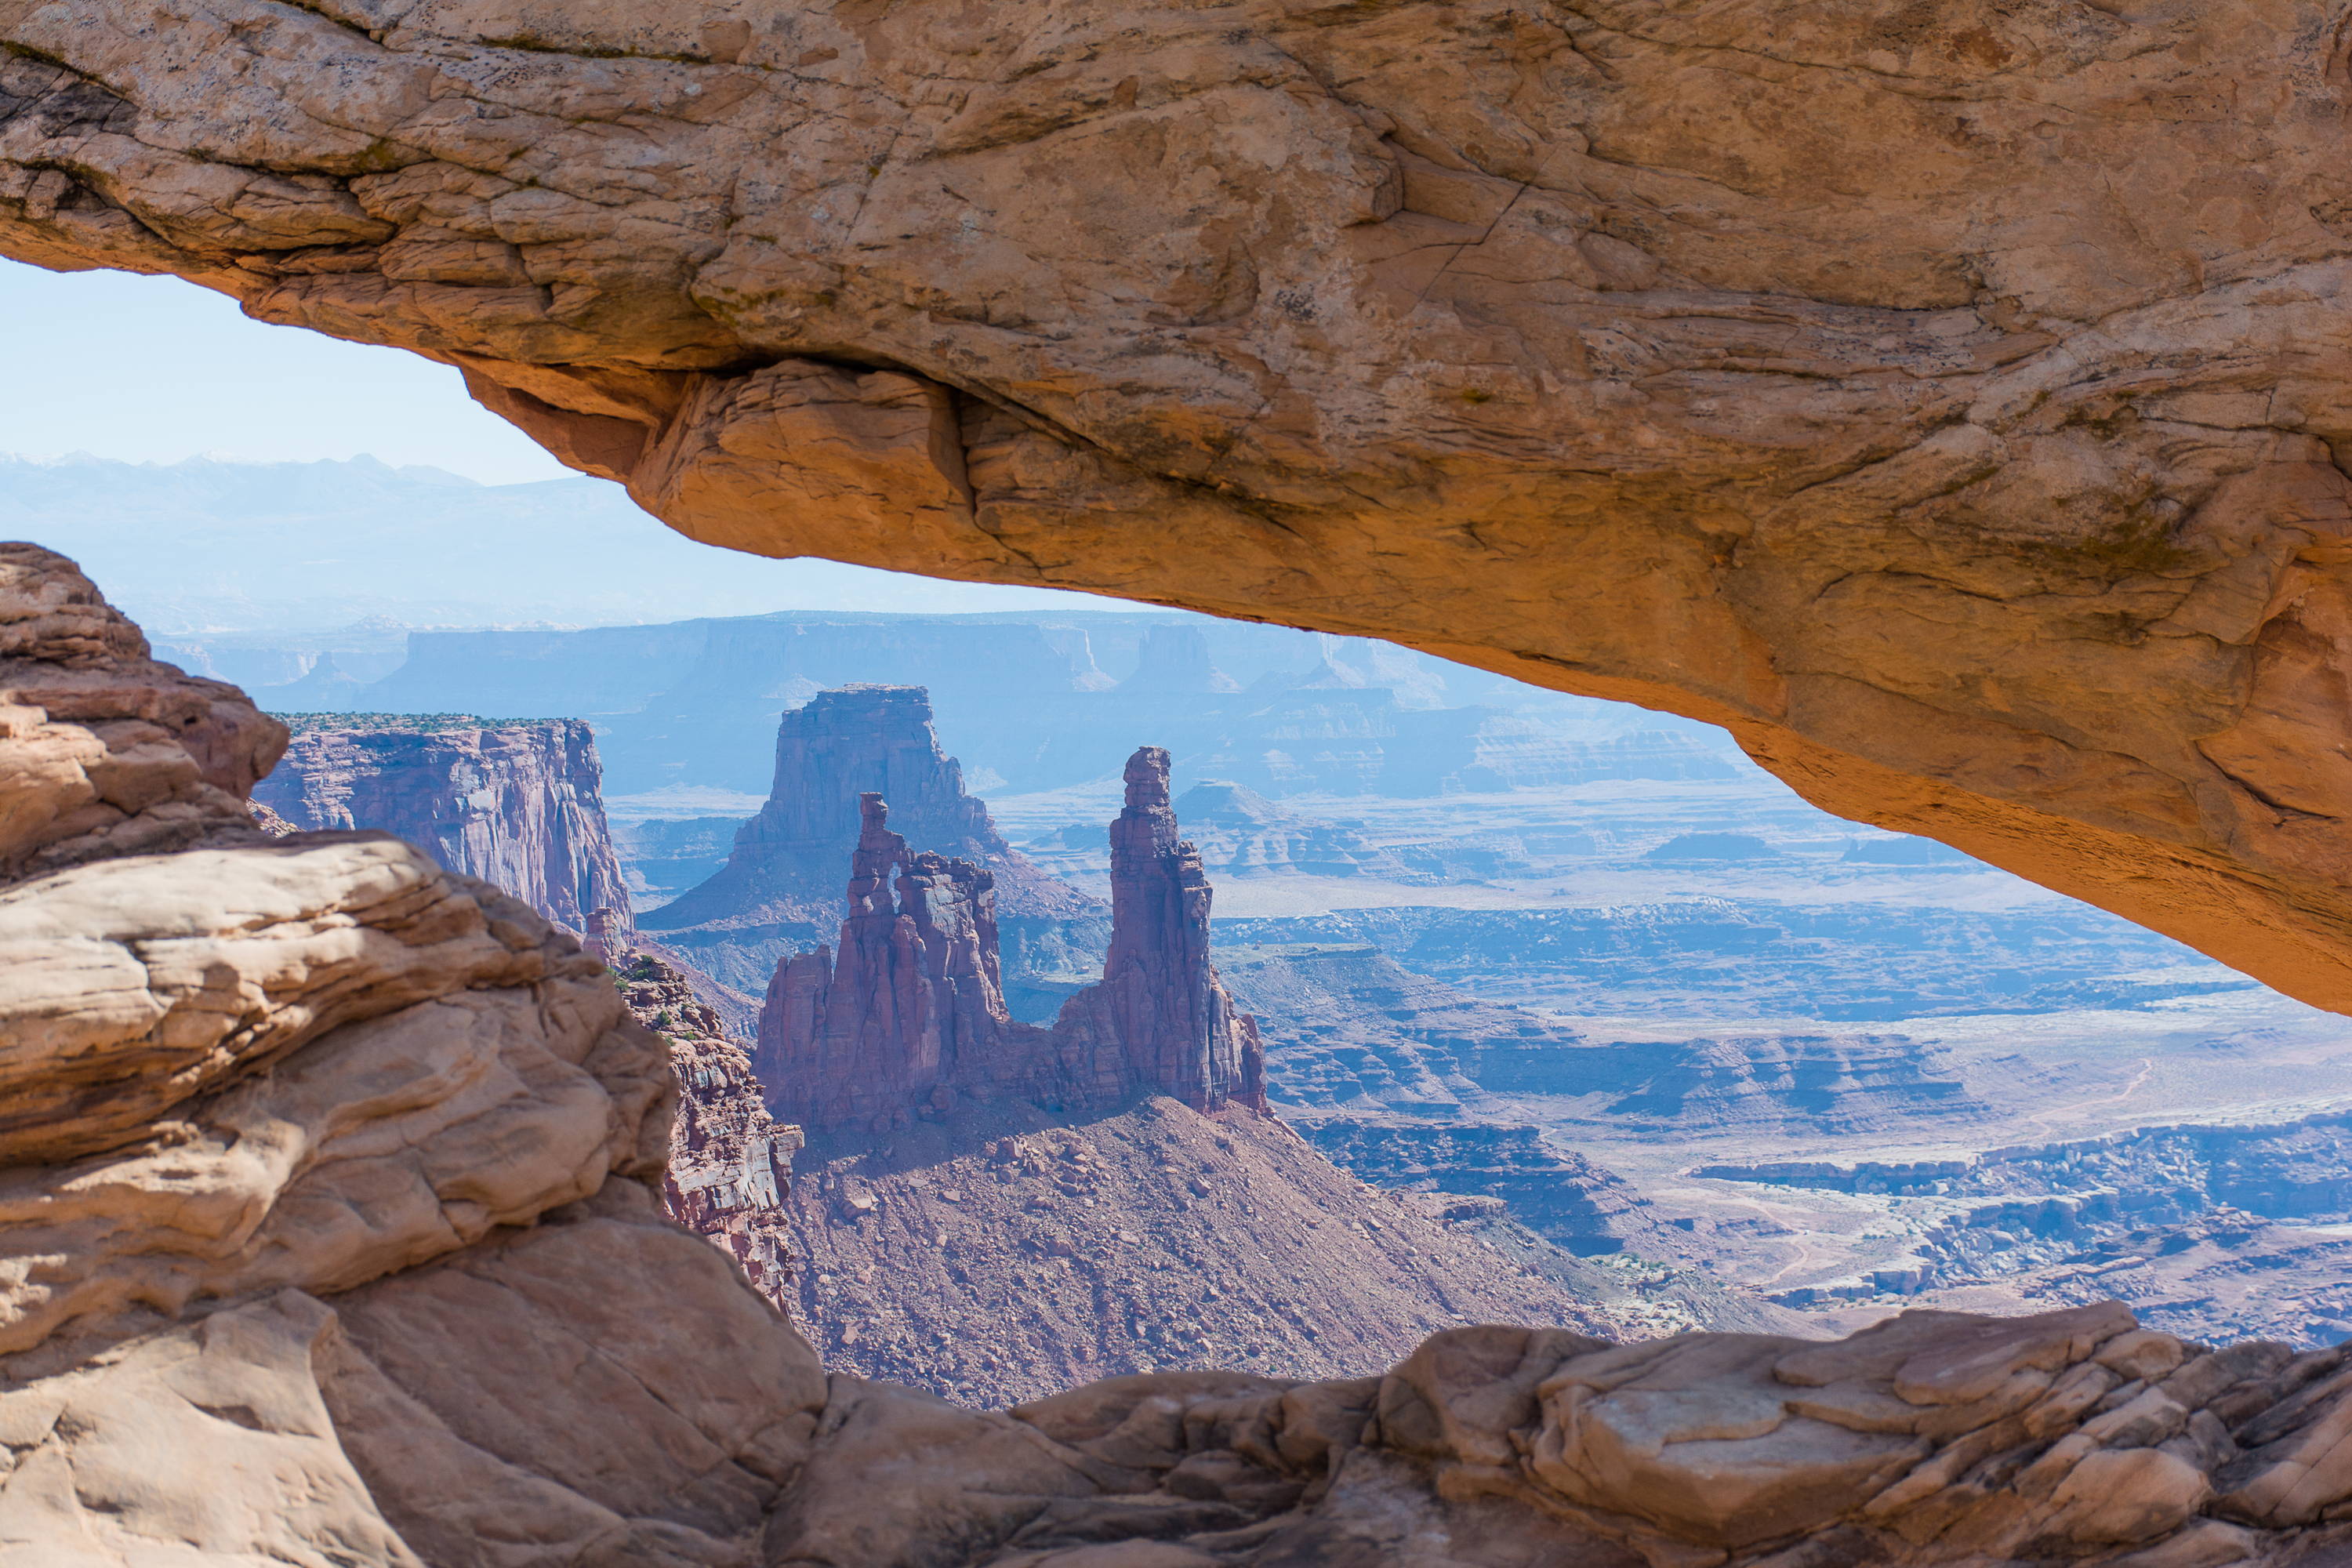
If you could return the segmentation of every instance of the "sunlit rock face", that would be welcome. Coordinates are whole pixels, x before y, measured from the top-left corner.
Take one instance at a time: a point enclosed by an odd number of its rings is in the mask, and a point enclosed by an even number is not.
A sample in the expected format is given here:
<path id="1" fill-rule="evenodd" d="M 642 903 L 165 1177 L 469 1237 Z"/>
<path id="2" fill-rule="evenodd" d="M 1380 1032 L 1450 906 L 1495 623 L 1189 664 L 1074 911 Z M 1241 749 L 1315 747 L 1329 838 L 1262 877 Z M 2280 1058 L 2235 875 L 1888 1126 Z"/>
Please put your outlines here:
<path id="1" fill-rule="evenodd" d="M 1691 13 L 1475 0 L 1439 29 L 1412 10 L 1270 4 L 947 11 L 689 1 L 654 11 L 499 0 L 242 4 L 192 15 L 146 0 L 0 10 L 0 251 L 39 263 L 173 272 L 232 294 L 260 318 L 418 350 L 463 369 L 477 397 L 694 538 L 774 555 L 810 553 L 968 579 L 1054 584 L 1391 638 L 1573 690 L 1633 699 L 1729 725 L 1758 759 L 1828 808 L 1932 837 L 2160 928 L 2307 1000 L 2352 1005 L 2352 789 L 2342 671 L 2352 627 L 2346 362 L 2345 70 L 2333 30 L 2297 7 L 1958 3 L 1916 17 L 1865 5 L 1802 14 L 1757 0 Z"/>
<path id="2" fill-rule="evenodd" d="M 814 1356 L 718 1253 L 661 1219 L 657 1200 L 675 1084 L 660 1041 L 630 1020 L 602 964 L 523 902 L 380 832 L 266 832 L 243 800 L 285 737 L 235 689 L 150 662 L 141 637 L 61 556 L 0 545 L 0 625 L 16 628 L 0 672 L 12 722 L 0 734 L 0 797 L 15 805 L 17 861 L 0 883 L 0 1424 L 17 1436 L 0 1485 L 7 1551 L 30 1562 L 119 1563 L 164 1553 L 196 1562 L 472 1563 L 515 1528 L 542 1562 L 609 1547 L 717 1563 L 758 1531 L 775 1477 L 803 1458 L 825 1386 Z M 735 1346 L 725 1373 L 674 1351 L 696 1340 Z"/>
<path id="3" fill-rule="evenodd" d="M 865 683 L 818 692 L 778 721 L 771 795 L 760 811 L 738 828 L 724 865 L 707 879 L 644 917 L 641 923 L 713 977 L 757 998 L 781 959 L 829 934 L 840 917 L 843 868 L 861 845 L 860 796 L 871 792 L 892 803 L 898 833 L 919 850 L 986 868 L 1001 911 L 1049 932 L 1064 921 L 1100 914 L 1098 901 L 1045 872 L 1005 843 L 982 801 L 967 792 L 961 764 L 940 748 L 926 688 Z"/>

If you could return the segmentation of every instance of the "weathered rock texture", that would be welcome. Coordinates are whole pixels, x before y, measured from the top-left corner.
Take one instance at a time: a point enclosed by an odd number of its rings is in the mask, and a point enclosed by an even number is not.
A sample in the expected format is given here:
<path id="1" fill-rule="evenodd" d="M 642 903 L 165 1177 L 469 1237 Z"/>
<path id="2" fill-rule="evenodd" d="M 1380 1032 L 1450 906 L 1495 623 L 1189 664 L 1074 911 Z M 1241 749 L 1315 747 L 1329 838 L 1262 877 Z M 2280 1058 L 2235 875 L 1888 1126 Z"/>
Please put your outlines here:
<path id="1" fill-rule="evenodd" d="M 2146 1568 L 2326 1558 L 2352 1504 L 2352 1360 L 2258 1344 L 2213 1352 L 2147 1331 L 2114 1304 L 2012 1321 L 1915 1312 L 1832 1345 L 1758 1335 L 1691 1335 L 1622 1349 L 1566 1331 L 1471 1327 L 1436 1336 L 1384 1376 L 1305 1384 L 1218 1372 L 1117 1379 L 996 1415 L 822 1371 L 808 1346 L 715 1250 L 658 1215 L 673 1080 L 661 1043 L 629 1017 L 604 967 L 524 904 L 380 834 L 264 835 L 241 800 L 281 734 L 232 690 L 152 664 L 139 637 L 60 557 L 13 546 L 2 552 L 0 795 L 15 810 L 0 889 L 0 1547 L 45 1565 L 290 1563 L 479 1568 L 600 1563 L 1199 1568 L 1201 1564 L 1512 1565 L 2109 1561 Z"/>
<path id="2" fill-rule="evenodd" d="M 912 849 L 887 825 L 887 807 L 879 794 L 865 793 L 838 948 L 819 947 L 778 964 L 761 1016 L 756 1065 L 779 1113 L 813 1129 L 902 1126 L 919 1112 L 971 1099 L 1021 1098 L 1068 1112 L 1102 1110 L 1142 1095 L 1164 1095 L 1195 1110 L 1265 1109 L 1263 1050 L 1254 1020 L 1235 1009 L 1209 959 L 1210 890 L 1191 845 L 1179 839 L 1168 796 L 1168 753 L 1147 746 L 1129 764 L 1127 808 L 1112 826 L 1112 931 L 1101 981 L 1068 998 L 1050 1030 L 1012 1019 L 1004 996 L 992 873 L 968 861 Z"/>
<path id="3" fill-rule="evenodd" d="M 255 787 L 255 799 L 299 830 L 375 829 L 393 834 L 426 851 L 445 868 L 496 884 L 573 933 L 586 935 L 596 910 L 614 910 L 625 931 L 629 903 L 604 811 L 600 767 L 592 730 L 582 720 L 488 721 L 460 716 L 347 715 L 292 715 L 290 743 L 276 768 Z"/>
<path id="4" fill-rule="evenodd" d="M 2352 239 L 2340 139 L 2352 89 L 2340 27 L 2314 5 L 1968 1 L 1929 9 L 1467 1 L 1437 26 L 1419 9 L 1283 2 L 959 12 L 697 0 L 652 11 L 508 0 L 205 0 L 0 5 L 0 250 L 39 264 L 179 273 L 236 297 L 255 316 L 430 353 L 573 467 L 614 477 L 673 527 L 713 543 L 987 580 L 1055 584 L 1388 637 L 1533 679 L 1725 722 L 1763 763 L 1828 808 L 1933 837 L 2155 926 L 2315 1003 L 2352 1007 L 2352 780 L 2342 674 L 2352 627 L 2352 403 L 2344 372 Z"/>
<path id="5" fill-rule="evenodd" d="M 1125 766 L 1125 809 L 1109 826 L 1112 931 L 1101 983 L 1066 1003 L 1055 1033 L 1087 1041 L 1097 1058 L 1112 1057 L 1124 1065 L 1125 1077 L 1197 1109 L 1214 1109 L 1231 1101 L 1265 1110 L 1263 1050 L 1255 1020 L 1239 1012 L 1218 978 L 1210 958 L 1212 892 L 1194 846 L 1181 838 L 1170 797 L 1170 757 L 1160 747 L 1140 747 Z"/>
<path id="6" fill-rule="evenodd" d="M 380 833 L 265 834 L 242 799 L 285 735 L 232 689 L 148 662 L 142 640 L 63 559 L 29 546 L 3 546 L 0 598 L 11 721 L 0 736 L 0 798 L 11 803 L 13 859 L 0 883 L 0 1556 L 47 1565 L 265 1562 L 463 1564 L 658 1555 L 705 1563 L 741 1560 L 782 1477 L 804 1458 L 826 1388 L 813 1354 L 716 1253 L 660 1218 L 657 1199 L 673 1084 L 660 1043 L 629 1020 L 602 966 L 522 902 Z M 677 1342 L 730 1345 L 724 1363 L 673 1353 Z"/>
<path id="7" fill-rule="evenodd" d="M 697 995 L 685 973 L 651 953 L 615 954 L 614 976 L 632 1017 L 664 1041 L 679 1089 L 671 1128 L 668 1165 L 660 1190 L 669 1217 L 708 1240 L 733 1260 L 751 1287 L 781 1309 L 790 1310 L 794 1260 L 791 1225 L 781 1206 L 790 1192 L 792 1154 L 803 1144 L 801 1128 L 772 1120 L 747 1050 L 729 1035 L 719 1014 Z"/>

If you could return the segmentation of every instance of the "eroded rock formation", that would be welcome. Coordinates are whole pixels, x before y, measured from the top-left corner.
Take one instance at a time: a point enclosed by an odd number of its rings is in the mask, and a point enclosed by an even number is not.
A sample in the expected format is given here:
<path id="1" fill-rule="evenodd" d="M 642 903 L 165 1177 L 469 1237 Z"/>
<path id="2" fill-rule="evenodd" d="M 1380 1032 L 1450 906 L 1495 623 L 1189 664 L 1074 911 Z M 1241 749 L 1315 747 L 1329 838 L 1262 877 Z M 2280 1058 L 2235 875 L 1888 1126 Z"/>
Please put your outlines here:
<path id="1" fill-rule="evenodd" d="M 664 1040 L 678 1088 L 661 1193 L 667 1215 L 730 1257 L 753 1289 L 781 1309 L 790 1310 L 794 1261 L 790 1226 L 781 1205 L 790 1194 L 792 1153 L 803 1144 L 800 1127 L 774 1121 L 746 1048 L 729 1035 L 719 1014 L 698 996 L 685 973 L 652 953 L 615 954 L 614 976 L 632 1017 Z"/>
<path id="2" fill-rule="evenodd" d="M 232 689 L 149 661 L 142 640 L 62 557 L 14 545 L 0 551 L 0 797 L 11 805 L 0 903 L 0 1546 L 38 1563 L 315 1563 L 519 1568 L 600 1562 L 799 1565 L 1083 1563 L 1438 1564 L 2120 1562 L 2140 1568 L 2325 1558 L 2352 1506 L 2352 1363 L 2342 1348 L 2296 1357 L 2266 1344 L 2213 1352 L 2138 1328 L 2114 1304 L 2011 1321 L 1912 1313 L 1832 1345 L 1757 1335 L 1695 1335 L 1622 1348 L 1564 1331 L 1477 1327 L 1440 1334 L 1384 1376 L 1306 1384 L 1215 1372 L 1118 1378 L 997 1415 L 822 1371 L 813 1352 L 722 1257 L 658 1213 L 674 1082 L 661 1042 L 630 1018 L 603 966 L 524 904 L 380 834 L 264 834 L 241 799 L 283 737 Z"/>
<path id="3" fill-rule="evenodd" d="M 1263 1048 L 1255 1020 L 1237 1010 L 1210 961 L 1212 892 L 1194 846 L 1181 838 L 1170 800 L 1170 756 L 1161 747 L 1139 747 L 1125 766 L 1125 807 L 1109 826 L 1112 931 L 1101 984 L 1069 999 L 1055 1025 L 1056 1035 L 1085 1041 L 1097 1063 L 1118 1063 L 1124 1077 L 1200 1110 L 1234 1102 L 1265 1110 Z"/>
<path id="4" fill-rule="evenodd" d="M 779 1113 L 814 1129 L 899 1125 L 926 1109 L 946 1110 L 961 1096 L 1028 1098 L 1064 1111 L 1107 1108 L 1140 1095 L 1163 1094 L 1200 1111 L 1233 1104 L 1265 1111 L 1263 1052 L 1254 1021 L 1235 1009 L 1209 959 L 1210 890 L 1192 846 L 1179 839 L 1168 797 L 1168 753 L 1146 746 L 1129 763 L 1126 809 L 1112 826 L 1112 930 L 1101 982 L 1068 998 L 1050 1030 L 1012 1019 L 1004 998 L 992 873 L 967 861 L 916 850 L 887 826 L 888 805 L 877 793 L 864 793 L 838 950 L 822 946 L 778 964 L 761 1016 L 757 1065 Z"/>
<path id="5" fill-rule="evenodd" d="M 603 806 L 601 771 L 592 729 L 582 720 L 488 721 L 459 716 L 292 715 L 287 753 L 255 789 L 255 800 L 299 830 L 376 829 L 427 850 L 445 868 L 496 884 L 577 935 L 587 935 L 597 910 L 613 910 L 625 933 L 629 903 Z"/>
<path id="6" fill-rule="evenodd" d="M 1762 763 L 1828 808 L 1933 837 L 2164 930 L 2310 1001 L 2352 1007 L 2352 788 L 2341 674 L 2352 629 L 2345 287 L 2352 249 L 2339 142 L 2351 85 L 2337 26 L 2310 8 L 1967 1 L 1925 12 L 1470 2 L 1435 28 L 1416 10 L 1264 3 L 964 14 L 696 0 L 652 13 L 509 3 L 13 0 L 0 10 L 0 250 L 41 264 L 178 273 L 236 297 L 256 316 L 432 354 L 574 468 L 620 478 L 656 516 L 709 542 L 983 580 L 1055 584 L 1393 638 L 1532 679 L 1726 722 Z"/>
<path id="7" fill-rule="evenodd" d="M 28 545 L 0 546 L 0 684 L 10 717 L 0 748 L 11 859 L 0 883 L 0 1055 L 8 1115 L 0 1121 L 0 1550 L 29 1563 L 118 1564 L 153 1560 L 469 1564 L 509 1548 L 546 1563 L 604 1552 L 722 1562 L 756 1531 L 780 1478 L 803 1458 L 826 1391 L 814 1355 L 715 1252 L 659 1216 L 672 1080 L 660 1042 L 630 1021 L 602 966 L 522 902 L 381 833 L 265 834 L 243 803 L 285 737 L 233 689 L 149 662 L 142 639 L 64 559 Z M 733 1346 L 723 1366 L 676 1354 L 677 1337 Z"/>
<path id="8" fill-rule="evenodd" d="M 1204 868 L 1232 877 L 1297 876 L 1378 879 L 1406 883 L 1433 880 L 1351 828 L 1293 812 L 1237 783 L 1207 779 L 1186 792 L 1175 805 L 1202 854 Z"/>

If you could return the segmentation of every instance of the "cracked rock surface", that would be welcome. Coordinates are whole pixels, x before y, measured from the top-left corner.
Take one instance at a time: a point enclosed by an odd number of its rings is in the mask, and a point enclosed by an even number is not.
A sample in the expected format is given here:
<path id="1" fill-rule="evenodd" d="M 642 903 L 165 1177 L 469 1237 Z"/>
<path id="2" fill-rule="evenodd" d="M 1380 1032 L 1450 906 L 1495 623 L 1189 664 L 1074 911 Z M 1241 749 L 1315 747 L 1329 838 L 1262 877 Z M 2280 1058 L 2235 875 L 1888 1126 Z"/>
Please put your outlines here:
<path id="1" fill-rule="evenodd" d="M 614 477 L 672 527 L 712 543 L 982 580 L 1050 584 L 1387 637 L 1545 683 L 1727 723 L 1759 760 L 1829 809 L 1935 837 L 2167 931 L 2308 1001 L 2352 1007 L 2352 778 L 2344 675 L 2352 625 L 2347 289 L 2352 192 L 2340 155 L 2352 85 L 2343 26 L 2309 4 L 1958 0 L 1954 4 L 1467 0 L 1443 7 L 1273 0 L 967 8 L 695 0 L 656 7 L 535 0 L 0 0 L 0 252 L 46 265 L 172 272 L 233 295 L 258 318 L 412 349 L 463 369 L 474 394 L 581 470 Z"/>
<path id="2" fill-rule="evenodd" d="M 277 736 L 237 692 L 147 661 L 142 641 L 62 556 L 0 548 L 0 625 L 68 624 L 75 636 L 19 641 L 5 670 L 16 726 L 0 736 L 0 799 L 82 801 L 93 766 L 136 733 L 140 768 L 177 786 L 109 796 L 113 814 L 25 830 L 23 843 L 77 846 L 65 863 L 0 884 L 5 940 L 61 959 L 0 967 L 0 1029 L 16 1114 L 0 1132 L 0 1555 L 50 1568 L 179 1564 L 511 1568 L 656 1563 L 728 1568 L 1530 1568 L 1569 1561 L 1629 1568 L 2091 1562 L 2143 1568 L 2340 1563 L 2352 1524 L 2352 1351 L 2202 1347 L 2141 1328 L 2114 1302 L 2013 1320 L 1911 1311 L 1839 1342 L 1700 1332 L 1625 1347 L 1559 1328 L 1454 1328 L 1376 1376 L 1302 1384 L 1215 1371 L 1119 1377 L 994 1414 L 835 1373 L 719 1249 L 662 1218 L 658 1198 L 677 1088 L 662 1041 L 632 1019 L 604 967 L 530 909 L 382 835 L 265 833 L 240 797 Z M 115 731 L 121 711 L 194 716 L 173 730 Z"/>

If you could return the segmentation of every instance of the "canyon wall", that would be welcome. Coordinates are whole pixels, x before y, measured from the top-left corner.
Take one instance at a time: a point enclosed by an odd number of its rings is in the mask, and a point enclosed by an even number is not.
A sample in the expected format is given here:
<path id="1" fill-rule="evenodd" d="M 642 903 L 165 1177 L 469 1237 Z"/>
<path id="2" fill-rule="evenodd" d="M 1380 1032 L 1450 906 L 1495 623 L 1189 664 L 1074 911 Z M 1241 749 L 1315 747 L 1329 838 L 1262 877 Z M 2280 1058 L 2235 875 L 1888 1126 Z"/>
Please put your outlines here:
<path id="1" fill-rule="evenodd" d="M 1176 804 L 1208 870 L 1242 878 L 1260 876 L 1366 877 L 1407 883 L 1430 879 L 1352 829 L 1286 810 L 1241 784 L 1209 779 L 1192 787 Z"/>
<path id="2" fill-rule="evenodd" d="M 493 722 L 460 716 L 349 715 L 293 715 L 287 754 L 254 791 L 255 799 L 302 831 L 374 829 L 393 834 L 424 849 L 446 868 L 499 885 L 560 925 L 584 936 L 597 910 L 614 910 L 625 931 L 630 906 L 602 804 L 600 764 L 591 727 L 578 719 Z"/>
<path id="3" fill-rule="evenodd" d="M 1235 1009 L 1209 959 L 1210 890 L 1192 847 L 1179 838 L 1168 793 L 1168 753 L 1149 746 L 1137 752 L 1127 771 L 1127 806 L 1112 826 L 1112 927 L 1101 980 L 1067 999 L 1050 1030 L 1013 1019 L 1003 988 L 992 873 L 968 861 L 914 849 L 887 826 L 888 806 L 876 792 L 859 795 L 860 824 L 837 948 L 818 947 L 778 964 L 761 1016 L 756 1064 L 778 1112 L 817 1131 L 863 1125 L 884 1131 L 968 1098 L 1021 1097 L 1065 1112 L 1108 1109 L 1142 1095 L 1164 1095 L 1204 1112 L 1232 1104 L 1265 1111 L 1264 1058 L 1254 1021 Z"/>
<path id="4" fill-rule="evenodd" d="M 790 1194 L 792 1154 L 803 1144 L 801 1128 L 772 1120 L 748 1053 L 728 1032 L 718 1014 L 697 996 L 686 974 L 649 952 L 615 952 L 611 958 L 616 983 L 632 1017 L 664 1041 L 678 1085 L 661 1194 L 668 1217 L 709 1241 L 734 1262 L 752 1288 L 782 1310 L 791 1306 L 795 1260 L 791 1227 L 782 1206 Z"/>

